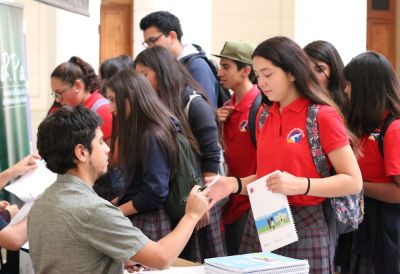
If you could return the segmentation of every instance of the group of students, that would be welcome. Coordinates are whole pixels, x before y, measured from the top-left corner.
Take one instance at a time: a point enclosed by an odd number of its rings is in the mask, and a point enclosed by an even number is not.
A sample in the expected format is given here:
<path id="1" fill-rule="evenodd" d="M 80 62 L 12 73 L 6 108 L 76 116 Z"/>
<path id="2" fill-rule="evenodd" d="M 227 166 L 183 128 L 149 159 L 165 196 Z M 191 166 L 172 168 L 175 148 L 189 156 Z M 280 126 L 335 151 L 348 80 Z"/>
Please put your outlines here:
<path id="1" fill-rule="evenodd" d="M 154 12 L 141 20 L 146 48 L 134 60 L 121 56 L 107 60 L 100 67 L 101 84 L 90 65 L 76 56 L 58 66 L 51 75 L 51 85 L 56 103 L 64 107 L 52 109 L 38 128 L 38 150 L 50 170 L 59 174 L 56 181 L 33 206 L 28 223 L 31 256 L 36 273 L 122 273 L 122 261 L 129 270 L 136 270 L 138 263 L 151 267 L 162 268 L 168 265 L 178 256 L 201 263 L 204 258 L 261 251 L 247 195 L 246 185 L 269 173 L 265 186 L 273 192 L 287 194 L 299 237 L 298 241 L 274 252 L 294 258 L 308 259 L 311 273 L 334 273 L 336 244 L 335 228 L 329 225 L 323 207 L 326 198 L 355 194 L 364 189 L 365 201 L 364 220 L 352 235 L 349 255 L 342 264 L 342 273 L 400 273 L 399 241 L 400 237 L 400 148 L 395 144 L 400 138 L 400 91 L 399 80 L 387 59 L 378 53 L 368 52 L 358 55 L 345 67 L 336 49 L 327 41 L 315 41 L 302 48 L 289 38 L 277 36 L 267 39 L 255 48 L 245 42 L 226 42 L 220 53 L 214 55 L 221 59 L 217 77 L 223 87 L 232 91 L 232 98 L 217 108 L 218 82 L 204 58 L 195 58 L 188 64 L 183 60 L 202 53 L 198 46 L 181 44 L 182 31 L 177 17 L 167 12 Z M 169 217 L 164 207 L 171 179 L 176 172 L 178 149 L 176 141 L 178 133 L 182 134 L 199 159 L 199 163 L 206 185 L 220 172 L 220 149 L 224 151 L 226 175 L 202 192 L 195 186 L 187 200 L 185 216 L 179 220 Z M 318 109 L 316 120 L 322 151 L 336 174 L 324 178 L 317 172 L 307 135 L 307 120 L 310 106 Z M 378 143 L 380 129 L 387 116 L 396 117 L 387 129 L 381 153 Z M 249 115 L 258 96 L 262 98 L 253 122 Z M 251 122 L 255 124 L 256 143 L 250 129 Z"/>

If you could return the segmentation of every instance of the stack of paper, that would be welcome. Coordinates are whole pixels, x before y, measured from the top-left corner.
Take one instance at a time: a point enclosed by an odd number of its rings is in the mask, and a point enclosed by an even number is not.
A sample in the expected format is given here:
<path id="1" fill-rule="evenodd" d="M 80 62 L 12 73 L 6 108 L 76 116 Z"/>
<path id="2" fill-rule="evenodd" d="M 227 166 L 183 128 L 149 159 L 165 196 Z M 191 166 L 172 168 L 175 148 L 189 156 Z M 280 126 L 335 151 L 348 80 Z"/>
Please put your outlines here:
<path id="1" fill-rule="evenodd" d="M 309 273 L 309 265 L 307 260 L 303 260 L 295 259 L 267 252 L 262 252 L 258 253 L 254 253 L 239 255 L 206 259 L 205 260 L 205 271 L 209 274 L 217 274 L 240 273 L 244 274 L 248 273 L 255 274 L 278 274 L 282 273 L 293 274 L 304 274 Z"/>

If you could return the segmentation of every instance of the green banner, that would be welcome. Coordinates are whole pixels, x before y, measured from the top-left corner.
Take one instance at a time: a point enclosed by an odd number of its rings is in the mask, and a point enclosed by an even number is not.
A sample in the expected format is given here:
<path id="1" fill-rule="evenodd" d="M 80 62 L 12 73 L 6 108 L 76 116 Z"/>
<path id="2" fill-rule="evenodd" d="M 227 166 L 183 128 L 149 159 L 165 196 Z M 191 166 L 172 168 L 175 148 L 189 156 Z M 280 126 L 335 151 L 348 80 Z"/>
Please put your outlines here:
<path id="1" fill-rule="evenodd" d="M 30 143 L 31 137 L 27 90 L 27 80 L 26 67 L 25 48 L 23 28 L 23 12 L 22 8 L 10 4 L 0 3 L 0 170 L 4 170 L 15 163 L 30 152 Z"/>

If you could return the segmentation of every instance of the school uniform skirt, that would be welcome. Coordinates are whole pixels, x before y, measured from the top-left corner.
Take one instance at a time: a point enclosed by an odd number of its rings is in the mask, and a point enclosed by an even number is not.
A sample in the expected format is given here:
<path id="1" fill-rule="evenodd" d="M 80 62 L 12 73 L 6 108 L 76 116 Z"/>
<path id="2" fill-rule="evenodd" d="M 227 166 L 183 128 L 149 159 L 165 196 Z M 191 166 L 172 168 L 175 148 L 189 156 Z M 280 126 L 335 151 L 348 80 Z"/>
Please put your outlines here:
<path id="1" fill-rule="evenodd" d="M 209 224 L 199 230 L 194 231 L 188 243 L 180 255 L 180 257 L 191 261 L 202 263 L 204 262 L 204 259 L 209 258 L 217 257 L 226 256 L 225 247 L 223 243 L 223 237 L 221 233 L 220 226 L 220 206 L 216 204 L 209 212 Z"/>
<path id="2" fill-rule="evenodd" d="M 310 266 L 310 273 L 321 274 L 326 274 L 333 273 L 333 262 L 335 241 L 330 236 L 330 231 L 328 227 L 322 204 L 315 206 L 292 206 L 291 209 L 297 232 L 299 239 L 298 241 L 274 251 L 272 252 L 274 253 L 293 258 L 302 259 L 307 259 Z M 239 252 L 241 254 L 261 251 L 261 248 L 252 213 L 250 214 L 247 222 L 241 245 Z"/>
<path id="3" fill-rule="evenodd" d="M 209 225 L 197 231 L 194 231 L 184 249 L 179 257 L 185 259 L 195 262 L 203 262 L 205 258 L 226 256 L 219 224 L 220 218 L 220 210 L 219 206 L 214 206 L 209 212 Z M 142 230 L 143 233 L 150 239 L 154 241 L 158 241 L 169 233 L 176 226 L 179 221 L 171 219 L 165 210 L 163 209 L 154 212 L 139 214 L 128 216 L 134 226 Z"/>

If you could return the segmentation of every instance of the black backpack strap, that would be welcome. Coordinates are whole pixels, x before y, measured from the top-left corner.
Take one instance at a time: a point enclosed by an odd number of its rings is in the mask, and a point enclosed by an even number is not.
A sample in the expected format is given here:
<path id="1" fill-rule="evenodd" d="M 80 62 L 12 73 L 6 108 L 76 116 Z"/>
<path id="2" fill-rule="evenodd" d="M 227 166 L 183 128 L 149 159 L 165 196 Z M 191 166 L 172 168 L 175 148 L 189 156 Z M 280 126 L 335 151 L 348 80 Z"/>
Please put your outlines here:
<path id="1" fill-rule="evenodd" d="M 384 151 L 383 147 L 385 135 L 388 128 L 391 124 L 393 122 L 398 118 L 396 117 L 391 114 L 389 114 L 385 119 L 381 127 L 379 136 L 378 137 L 378 146 L 380 153 L 384 159 Z"/>
<path id="2" fill-rule="evenodd" d="M 248 123 L 250 134 L 251 139 L 255 147 L 256 145 L 257 147 L 256 134 L 256 124 L 257 114 L 260 106 L 262 102 L 262 97 L 260 93 L 259 93 L 254 100 L 251 106 L 250 111 L 248 117 Z"/>

